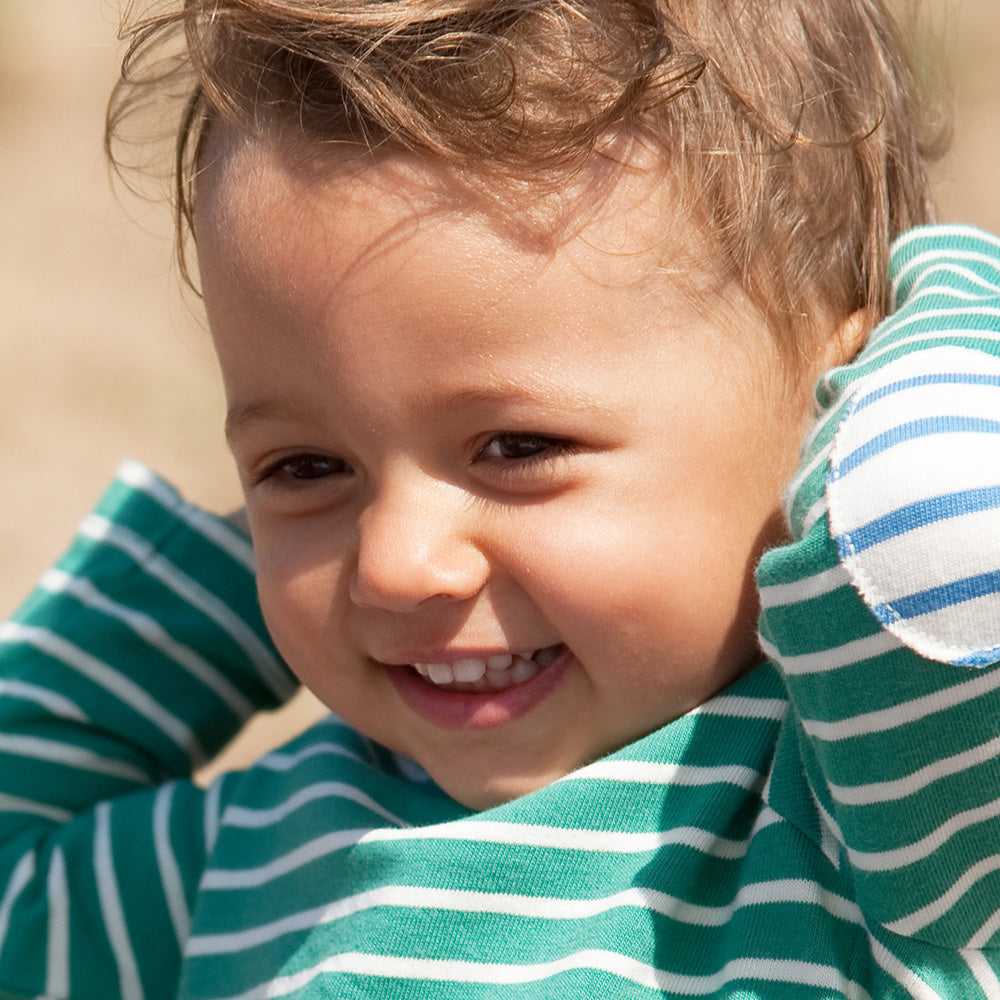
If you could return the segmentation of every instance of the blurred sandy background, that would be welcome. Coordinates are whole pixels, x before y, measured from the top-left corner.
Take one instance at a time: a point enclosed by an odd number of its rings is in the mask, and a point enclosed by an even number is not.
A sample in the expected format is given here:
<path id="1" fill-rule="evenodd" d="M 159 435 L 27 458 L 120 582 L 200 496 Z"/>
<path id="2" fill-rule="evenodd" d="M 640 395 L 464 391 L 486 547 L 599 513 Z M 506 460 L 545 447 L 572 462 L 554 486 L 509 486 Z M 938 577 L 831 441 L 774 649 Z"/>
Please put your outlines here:
<path id="1" fill-rule="evenodd" d="M 55 558 L 122 458 L 133 457 L 152 465 L 196 501 L 224 511 L 238 503 L 238 490 L 221 437 L 222 404 L 207 338 L 191 296 L 183 296 L 172 264 L 169 215 L 111 188 L 101 149 L 104 104 L 117 73 L 116 0 L 0 0 L 0 343 L 4 361 L 0 378 L 0 618 L 11 612 L 37 575 Z M 1000 232 L 1000 0 L 926 0 L 929 21 L 941 38 L 955 93 L 956 143 L 937 172 L 941 218 L 969 222 Z"/>

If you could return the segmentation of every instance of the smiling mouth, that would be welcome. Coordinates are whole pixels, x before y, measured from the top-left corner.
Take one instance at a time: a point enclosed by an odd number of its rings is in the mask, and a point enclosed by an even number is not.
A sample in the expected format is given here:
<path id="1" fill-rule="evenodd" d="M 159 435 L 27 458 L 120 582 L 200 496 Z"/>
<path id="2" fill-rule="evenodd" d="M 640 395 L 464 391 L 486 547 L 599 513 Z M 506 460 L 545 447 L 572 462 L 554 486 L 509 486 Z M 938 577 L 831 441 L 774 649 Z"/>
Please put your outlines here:
<path id="1" fill-rule="evenodd" d="M 413 669 L 430 684 L 439 689 L 460 692 L 490 693 L 503 690 L 526 682 L 557 660 L 566 648 L 562 643 L 527 652 L 515 654 L 498 654 L 483 658 L 467 657 L 448 662 L 432 663 L 412 663 Z"/>

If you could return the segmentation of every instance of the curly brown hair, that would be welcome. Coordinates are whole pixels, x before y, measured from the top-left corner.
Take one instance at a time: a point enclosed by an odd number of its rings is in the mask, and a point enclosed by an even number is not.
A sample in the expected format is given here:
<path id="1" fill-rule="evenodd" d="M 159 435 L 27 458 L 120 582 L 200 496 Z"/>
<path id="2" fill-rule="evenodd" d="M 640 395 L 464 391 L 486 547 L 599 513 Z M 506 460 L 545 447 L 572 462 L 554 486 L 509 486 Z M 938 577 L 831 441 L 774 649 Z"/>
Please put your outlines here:
<path id="1" fill-rule="evenodd" d="M 164 97 L 180 98 L 173 177 L 180 246 L 192 220 L 197 170 L 207 131 L 219 119 L 254 136 L 276 122 L 292 126 L 312 144 L 346 140 L 424 153 L 461 169 L 523 178 L 575 170 L 599 152 L 602 138 L 625 129 L 662 154 L 689 205 L 697 211 L 722 259 L 778 330 L 809 329 L 817 312 L 838 318 L 866 308 L 875 319 L 884 313 L 889 242 L 899 233 L 932 217 L 926 161 L 942 148 L 944 130 L 926 114 L 899 26 L 881 0 L 183 0 L 157 12 L 127 13 L 122 35 L 130 42 L 109 108 L 107 148 L 118 165 L 127 122 L 153 100 L 161 117 Z"/>

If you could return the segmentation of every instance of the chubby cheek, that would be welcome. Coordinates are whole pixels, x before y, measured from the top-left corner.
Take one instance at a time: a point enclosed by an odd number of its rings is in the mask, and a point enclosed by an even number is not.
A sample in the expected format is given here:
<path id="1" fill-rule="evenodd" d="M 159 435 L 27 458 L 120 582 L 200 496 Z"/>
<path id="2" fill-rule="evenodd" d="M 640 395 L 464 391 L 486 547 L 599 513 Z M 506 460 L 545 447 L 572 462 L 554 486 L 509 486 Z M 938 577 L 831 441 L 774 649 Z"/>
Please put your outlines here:
<path id="1" fill-rule="evenodd" d="M 321 548 L 307 538 L 297 539 L 293 534 L 283 537 L 280 545 L 273 544 L 267 533 L 263 532 L 256 539 L 258 592 L 263 616 L 274 641 L 290 667 L 302 681 L 315 690 L 322 682 L 330 662 L 344 646 L 343 641 L 333 641 L 331 635 L 336 625 L 340 573 L 338 563 L 323 555 Z"/>
<path id="2" fill-rule="evenodd" d="M 662 694 L 677 712 L 686 711 L 739 675 L 757 660 L 756 622 L 757 605 L 752 573 L 756 552 L 756 531 L 737 527 L 710 514 L 694 517 L 690 509 L 672 515 L 668 505 L 623 504 L 599 519 L 566 517 L 530 538 L 537 564 L 546 566 L 545 579 L 533 578 L 534 600 L 591 674 L 594 683 Z"/>

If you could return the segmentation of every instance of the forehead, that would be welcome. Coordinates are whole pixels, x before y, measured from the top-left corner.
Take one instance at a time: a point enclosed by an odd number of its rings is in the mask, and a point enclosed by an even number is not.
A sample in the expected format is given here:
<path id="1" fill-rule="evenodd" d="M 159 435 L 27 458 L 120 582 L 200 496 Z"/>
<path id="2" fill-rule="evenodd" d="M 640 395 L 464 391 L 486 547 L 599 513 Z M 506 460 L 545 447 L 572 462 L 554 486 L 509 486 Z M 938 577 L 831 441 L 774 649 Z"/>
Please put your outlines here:
<path id="1" fill-rule="evenodd" d="M 558 255 L 609 284 L 628 284 L 666 277 L 674 284 L 703 292 L 721 283 L 701 229 L 683 212 L 666 169 L 658 159 L 635 148 L 619 158 L 599 157 L 569 177 L 526 180 L 492 177 L 448 167 L 431 159 L 393 151 L 371 152 L 349 142 L 317 148 L 276 130 L 254 141 L 220 128 L 210 138 L 198 184 L 195 231 L 200 255 L 223 255 L 232 266 L 252 268 L 281 247 L 308 242 L 318 250 L 331 243 L 343 248 L 346 238 L 361 261 L 374 258 L 411 240 L 447 239 L 459 265 L 464 252 L 489 242 L 508 264 L 539 267 Z"/>
<path id="2" fill-rule="evenodd" d="M 308 341 L 347 378 L 362 367 L 376 340 L 389 338 L 428 372 L 441 363 L 464 371 L 483 359 L 525 372 L 588 372 L 599 381 L 623 366 L 623 356 L 705 355 L 760 371 L 783 371 L 767 323 L 733 278 L 718 274 L 702 232 L 679 210 L 666 172 L 640 160 L 602 163 L 522 203 L 510 187 L 462 175 L 429 160 L 390 151 L 376 155 L 345 145 L 318 151 L 274 135 L 250 142 L 229 134 L 210 142 L 197 196 L 195 226 L 205 303 L 227 391 L 236 391 L 237 380 L 264 379 L 267 370 L 246 364 L 251 338 L 272 358 L 303 365 Z"/>

